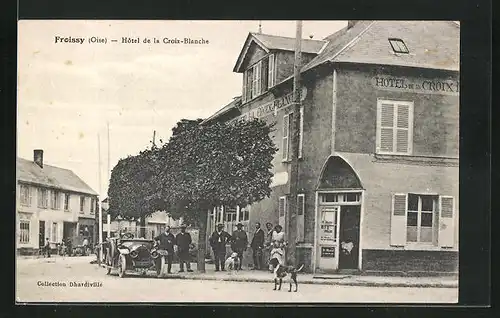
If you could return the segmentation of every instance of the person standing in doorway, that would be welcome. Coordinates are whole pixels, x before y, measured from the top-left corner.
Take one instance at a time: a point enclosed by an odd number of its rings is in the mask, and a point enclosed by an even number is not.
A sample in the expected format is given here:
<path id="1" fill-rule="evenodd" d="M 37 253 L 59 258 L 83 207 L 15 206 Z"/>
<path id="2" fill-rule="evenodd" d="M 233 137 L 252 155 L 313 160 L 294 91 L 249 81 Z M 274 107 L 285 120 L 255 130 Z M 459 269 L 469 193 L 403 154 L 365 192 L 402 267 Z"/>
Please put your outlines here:
<path id="1" fill-rule="evenodd" d="M 256 229 L 254 234 L 250 245 L 252 249 L 253 255 L 253 261 L 254 265 L 253 269 L 257 270 L 261 270 L 262 268 L 262 260 L 265 237 L 264 231 L 262 230 L 259 222 L 256 222 L 255 227 Z"/>
<path id="2" fill-rule="evenodd" d="M 280 225 L 276 225 L 274 231 L 272 235 L 272 241 L 271 246 L 272 246 L 270 258 L 276 258 L 281 265 L 285 265 L 285 249 L 286 245 L 285 238 L 285 234 L 282 230 L 282 226 Z"/>
<path id="3" fill-rule="evenodd" d="M 225 271 L 226 244 L 231 241 L 231 235 L 223 230 L 224 224 L 218 224 L 216 231 L 214 231 L 209 240 L 211 246 L 214 254 L 215 262 L 215 271 L 217 272 L 220 270 Z"/>
<path id="4" fill-rule="evenodd" d="M 174 250 L 175 240 L 175 236 L 171 233 L 170 232 L 170 226 L 167 225 L 164 232 L 154 238 L 155 241 L 159 242 L 159 249 L 168 251 L 167 260 L 167 270 L 168 274 L 171 274 L 171 270 Z"/>
<path id="5" fill-rule="evenodd" d="M 82 251 L 83 256 L 87 256 L 89 245 L 89 241 L 87 237 L 85 237 L 83 241 L 83 253 Z"/>
<path id="6" fill-rule="evenodd" d="M 237 226 L 237 230 L 233 232 L 232 239 L 232 243 L 231 245 L 233 252 L 237 253 L 240 261 L 238 270 L 242 270 L 243 254 L 246 249 L 247 249 L 248 243 L 248 237 L 246 233 L 243 229 L 243 227 L 242 223 L 238 223 Z"/>
<path id="7" fill-rule="evenodd" d="M 192 239 L 190 233 L 186 232 L 186 224 L 182 224 L 180 233 L 177 234 L 176 238 L 176 242 L 178 249 L 179 265 L 180 269 L 179 272 L 184 272 L 184 262 L 186 265 L 187 272 L 192 272 L 190 261 L 191 263 L 190 255 L 189 251 L 192 246 Z"/>

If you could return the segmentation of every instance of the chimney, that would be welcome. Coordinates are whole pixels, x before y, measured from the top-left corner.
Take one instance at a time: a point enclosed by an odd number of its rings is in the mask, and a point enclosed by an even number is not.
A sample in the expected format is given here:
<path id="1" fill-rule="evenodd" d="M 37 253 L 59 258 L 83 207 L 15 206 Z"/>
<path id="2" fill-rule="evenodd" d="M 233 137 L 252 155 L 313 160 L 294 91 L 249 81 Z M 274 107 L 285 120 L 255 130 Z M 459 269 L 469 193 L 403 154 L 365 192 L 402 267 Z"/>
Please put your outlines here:
<path id="1" fill-rule="evenodd" d="M 43 168 L 43 150 L 41 149 L 35 149 L 34 152 L 34 162 L 42 168 Z"/>
<path id="2" fill-rule="evenodd" d="M 347 29 L 351 29 L 358 21 L 359 20 L 348 20 Z"/>

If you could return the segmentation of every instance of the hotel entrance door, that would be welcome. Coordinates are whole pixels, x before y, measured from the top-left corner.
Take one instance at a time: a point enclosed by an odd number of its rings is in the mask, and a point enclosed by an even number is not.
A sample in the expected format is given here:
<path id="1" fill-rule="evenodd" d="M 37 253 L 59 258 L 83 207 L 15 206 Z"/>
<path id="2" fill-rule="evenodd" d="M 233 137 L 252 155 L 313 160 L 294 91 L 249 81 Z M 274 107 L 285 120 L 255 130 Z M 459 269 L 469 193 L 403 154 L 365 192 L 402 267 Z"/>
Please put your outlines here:
<path id="1" fill-rule="evenodd" d="M 339 269 L 358 269 L 359 257 L 360 215 L 360 206 L 348 205 L 342 207 L 342 211 L 340 217 L 340 221 L 339 240 L 340 244 L 339 257 Z"/>

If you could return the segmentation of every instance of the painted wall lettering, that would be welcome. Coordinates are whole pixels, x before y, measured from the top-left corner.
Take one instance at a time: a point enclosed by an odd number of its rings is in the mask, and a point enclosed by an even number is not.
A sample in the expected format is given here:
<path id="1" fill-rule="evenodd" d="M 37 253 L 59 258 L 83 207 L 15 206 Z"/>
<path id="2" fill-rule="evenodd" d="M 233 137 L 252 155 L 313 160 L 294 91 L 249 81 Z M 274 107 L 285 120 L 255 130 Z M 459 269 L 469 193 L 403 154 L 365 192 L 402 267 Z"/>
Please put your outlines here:
<path id="1" fill-rule="evenodd" d="M 406 91 L 416 93 L 436 94 L 455 95 L 459 95 L 459 81 L 449 80 L 418 80 L 414 81 L 404 78 L 400 78 L 385 76 L 375 76 L 372 81 L 374 86 L 379 89 L 398 91 Z"/>
<path id="2" fill-rule="evenodd" d="M 289 93 L 270 102 L 268 102 L 258 107 L 247 112 L 232 120 L 231 122 L 235 121 L 246 120 L 251 120 L 255 118 L 261 118 L 273 114 L 277 115 L 277 111 L 285 108 L 293 104 L 293 93 Z"/>

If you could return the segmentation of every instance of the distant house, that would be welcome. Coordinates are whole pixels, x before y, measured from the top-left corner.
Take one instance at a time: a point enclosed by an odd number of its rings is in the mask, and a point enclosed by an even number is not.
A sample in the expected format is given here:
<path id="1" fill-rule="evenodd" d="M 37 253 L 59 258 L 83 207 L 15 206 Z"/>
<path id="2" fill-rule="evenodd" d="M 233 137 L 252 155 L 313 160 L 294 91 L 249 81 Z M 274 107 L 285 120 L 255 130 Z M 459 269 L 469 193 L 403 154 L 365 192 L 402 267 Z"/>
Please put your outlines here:
<path id="1" fill-rule="evenodd" d="M 18 253 L 24 254 L 36 251 L 39 247 L 44 245 L 45 239 L 48 238 L 53 248 L 64 239 L 80 235 L 89 237 L 91 242 L 96 242 L 95 223 L 95 215 L 97 208 L 98 194 L 71 170 L 43 164 L 43 150 L 34 150 L 34 157 L 33 161 L 17 157 L 16 166 L 17 181 L 16 194 L 16 241 Z"/>

